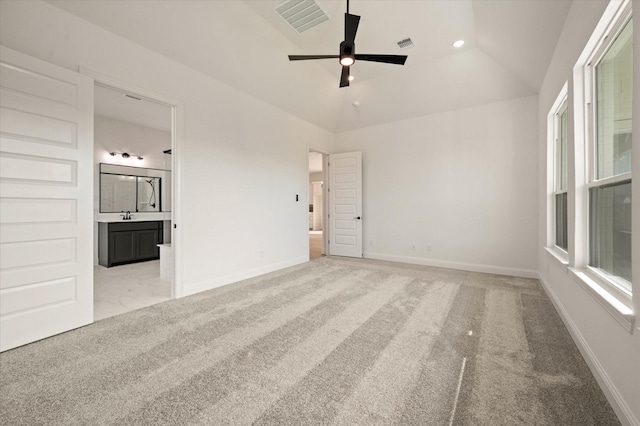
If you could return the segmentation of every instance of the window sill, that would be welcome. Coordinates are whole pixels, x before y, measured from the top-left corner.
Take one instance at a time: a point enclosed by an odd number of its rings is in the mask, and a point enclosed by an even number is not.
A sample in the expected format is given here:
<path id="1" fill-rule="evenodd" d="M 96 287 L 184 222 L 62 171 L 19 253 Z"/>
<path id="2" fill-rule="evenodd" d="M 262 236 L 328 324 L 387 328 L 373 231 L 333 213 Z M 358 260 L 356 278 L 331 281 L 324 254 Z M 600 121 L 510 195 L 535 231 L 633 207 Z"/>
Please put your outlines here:
<path id="1" fill-rule="evenodd" d="M 560 263 L 565 266 L 568 266 L 569 264 L 568 254 L 556 246 L 551 246 L 553 247 L 545 247 L 545 250 L 554 258 Z"/>
<path id="2" fill-rule="evenodd" d="M 636 316 L 633 314 L 633 310 L 622 301 L 614 296 L 595 280 L 590 277 L 584 269 L 569 268 L 576 282 L 582 286 L 626 331 L 633 335 L 636 320 Z"/>

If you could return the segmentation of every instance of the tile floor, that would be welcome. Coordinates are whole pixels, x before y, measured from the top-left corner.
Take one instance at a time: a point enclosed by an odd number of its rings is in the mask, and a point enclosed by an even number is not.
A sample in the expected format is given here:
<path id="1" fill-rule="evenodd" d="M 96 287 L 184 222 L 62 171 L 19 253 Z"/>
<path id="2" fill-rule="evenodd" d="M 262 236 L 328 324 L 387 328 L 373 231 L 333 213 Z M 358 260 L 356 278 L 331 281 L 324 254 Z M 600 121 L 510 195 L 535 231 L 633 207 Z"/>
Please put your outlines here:
<path id="1" fill-rule="evenodd" d="M 171 282 L 160 280 L 160 260 L 150 261 L 107 268 L 98 265 L 94 267 L 94 321 L 99 320 L 131 311 L 169 300 L 171 299 Z"/>

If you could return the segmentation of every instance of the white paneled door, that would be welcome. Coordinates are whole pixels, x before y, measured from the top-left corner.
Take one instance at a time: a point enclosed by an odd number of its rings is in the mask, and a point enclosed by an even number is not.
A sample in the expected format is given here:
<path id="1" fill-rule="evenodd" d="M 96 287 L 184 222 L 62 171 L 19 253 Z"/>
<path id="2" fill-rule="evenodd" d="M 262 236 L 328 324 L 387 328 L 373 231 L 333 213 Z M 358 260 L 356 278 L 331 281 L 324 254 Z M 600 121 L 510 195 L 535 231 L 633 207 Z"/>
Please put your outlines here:
<path id="1" fill-rule="evenodd" d="M 93 79 L 4 47 L 0 47 L 0 350 L 6 350 L 91 323 L 93 319 L 93 217 Z"/>
<path id="2" fill-rule="evenodd" d="M 330 254 L 335 255 L 361 258 L 363 254 L 362 246 L 362 152 L 351 152 L 329 155 L 329 166 L 330 224 Z"/>

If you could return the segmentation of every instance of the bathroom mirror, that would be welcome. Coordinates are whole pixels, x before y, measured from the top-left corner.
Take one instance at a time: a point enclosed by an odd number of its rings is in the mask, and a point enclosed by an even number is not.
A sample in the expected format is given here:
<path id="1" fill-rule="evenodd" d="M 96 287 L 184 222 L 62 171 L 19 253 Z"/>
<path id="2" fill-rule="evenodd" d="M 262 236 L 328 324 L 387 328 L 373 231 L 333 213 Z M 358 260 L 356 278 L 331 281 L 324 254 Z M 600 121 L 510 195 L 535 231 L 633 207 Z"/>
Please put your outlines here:
<path id="1" fill-rule="evenodd" d="M 155 177 L 137 177 L 138 194 L 137 197 L 136 211 L 141 212 L 156 212 L 160 211 L 160 202 L 161 178 Z"/>
<path id="2" fill-rule="evenodd" d="M 100 212 L 107 212 L 136 211 L 136 183 L 137 179 L 135 176 L 121 175 L 101 174 L 100 179 L 101 186 L 100 189 Z"/>
<path id="3" fill-rule="evenodd" d="M 165 212 L 171 210 L 171 171 L 165 170 L 114 165 L 101 163 L 99 167 L 100 177 L 100 213 L 118 213 L 123 211 L 138 212 Z"/>

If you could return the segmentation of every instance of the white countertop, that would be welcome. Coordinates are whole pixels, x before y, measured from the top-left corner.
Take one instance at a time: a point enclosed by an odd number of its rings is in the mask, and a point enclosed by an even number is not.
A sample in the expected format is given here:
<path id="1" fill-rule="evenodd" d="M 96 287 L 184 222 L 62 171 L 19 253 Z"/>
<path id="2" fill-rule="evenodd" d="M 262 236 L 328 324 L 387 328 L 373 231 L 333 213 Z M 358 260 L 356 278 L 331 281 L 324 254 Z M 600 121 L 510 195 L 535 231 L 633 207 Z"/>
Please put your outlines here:
<path id="1" fill-rule="evenodd" d="M 150 221 L 171 220 L 171 212 L 132 212 L 131 215 L 131 220 L 123 220 L 121 213 L 100 213 L 96 214 L 95 220 L 98 222 L 108 223 L 117 222 L 137 222 Z"/>

